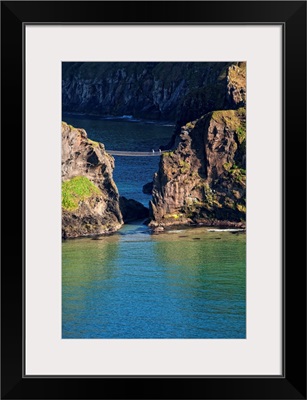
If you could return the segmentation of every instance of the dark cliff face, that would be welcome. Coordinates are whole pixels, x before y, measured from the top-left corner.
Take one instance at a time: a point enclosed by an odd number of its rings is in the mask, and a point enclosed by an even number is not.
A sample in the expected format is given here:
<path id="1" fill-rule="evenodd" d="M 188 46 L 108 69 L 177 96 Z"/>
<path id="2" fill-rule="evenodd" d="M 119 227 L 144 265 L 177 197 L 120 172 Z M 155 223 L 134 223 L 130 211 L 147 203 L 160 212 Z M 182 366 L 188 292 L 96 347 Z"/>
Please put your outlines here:
<path id="1" fill-rule="evenodd" d="M 112 177 L 112 172 L 114 168 L 114 159 L 105 150 L 103 144 L 91 141 L 83 129 L 77 129 L 63 122 L 62 125 L 62 234 L 63 238 L 68 238 L 109 233 L 116 231 L 122 226 L 123 221 L 119 205 L 119 196 L 117 188 Z"/>
<path id="2" fill-rule="evenodd" d="M 197 120 L 182 127 L 176 150 L 162 154 L 159 169 L 154 178 L 153 197 L 151 204 L 151 226 L 155 227 L 182 224 L 199 224 L 240 227 L 245 227 L 246 202 L 246 172 L 245 148 L 246 138 L 246 122 L 245 107 L 237 110 L 226 110 L 212 112 Z"/>
<path id="3" fill-rule="evenodd" d="M 177 122 L 177 127 L 179 128 L 188 122 L 194 120 L 211 111 L 227 109 L 235 109 L 246 106 L 246 63 L 242 62 L 237 63 L 232 63 L 224 69 L 220 75 L 211 81 L 211 84 L 191 90 L 184 100 L 180 108 L 179 115 Z"/>
<path id="4" fill-rule="evenodd" d="M 238 68 L 245 71 L 245 63 L 215 62 L 209 63 L 185 62 L 181 63 L 173 62 L 143 62 L 69 63 L 65 62 L 62 68 L 62 103 L 64 112 L 76 112 L 97 115 L 132 115 L 139 118 L 157 119 L 178 121 L 178 127 L 212 110 L 230 108 L 237 108 L 245 103 L 245 89 L 238 78 Z"/>
<path id="5" fill-rule="evenodd" d="M 229 63 L 218 76 L 214 75 L 214 68 L 212 72 L 214 77 L 208 84 L 192 90 L 186 95 L 181 105 L 176 123 L 175 131 L 170 141 L 165 147 L 169 149 L 173 147 L 181 131 L 181 127 L 190 121 L 193 121 L 212 111 L 219 110 L 237 109 L 246 105 L 246 62 L 237 62 L 235 63 Z"/>

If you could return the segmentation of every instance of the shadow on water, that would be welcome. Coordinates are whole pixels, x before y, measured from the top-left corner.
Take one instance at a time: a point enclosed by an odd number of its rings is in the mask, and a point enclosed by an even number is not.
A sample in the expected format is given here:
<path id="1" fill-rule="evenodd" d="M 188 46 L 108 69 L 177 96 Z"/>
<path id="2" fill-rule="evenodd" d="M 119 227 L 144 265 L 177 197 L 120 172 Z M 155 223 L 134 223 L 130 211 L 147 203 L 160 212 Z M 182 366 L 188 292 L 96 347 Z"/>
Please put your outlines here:
<path id="1" fill-rule="evenodd" d="M 163 271 L 168 282 L 169 292 L 169 299 L 176 299 L 177 312 L 190 337 L 217 338 L 244 338 L 246 330 L 245 325 L 246 300 L 245 247 L 245 235 L 235 236 L 228 232 L 218 233 L 210 233 L 200 229 L 193 229 L 154 236 L 153 240 L 157 243 L 156 250 L 158 264 Z"/>
<path id="2" fill-rule="evenodd" d="M 62 321 L 63 337 L 79 337 L 84 327 L 82 328 L 85 321 L 99 311 L 96 307 L 101 308 L 101 297 L 98 303 L 96 295 L 102 291 L 107 292 L 112 290 L 117 272 L 116 260 L 118 251 L 119 236 L 113 235 L 102 240 L 80 239 L 79 240 L 67 241 L 62 244 Z"/>
<path id="3" fill-rule="evenodd" d="M 173 231 L 156 235 L 149 235 L 146 225 L 130 224 L 124 226 L 118 234 L 97 241 L 88 239 L 63 242 L 63 338 L 245 338 L 245 235 L 233 235 L 228 232 L 220 233 L 215 232 L 209 233 L 204 229 L 189 229 L 181 231 Z"/>

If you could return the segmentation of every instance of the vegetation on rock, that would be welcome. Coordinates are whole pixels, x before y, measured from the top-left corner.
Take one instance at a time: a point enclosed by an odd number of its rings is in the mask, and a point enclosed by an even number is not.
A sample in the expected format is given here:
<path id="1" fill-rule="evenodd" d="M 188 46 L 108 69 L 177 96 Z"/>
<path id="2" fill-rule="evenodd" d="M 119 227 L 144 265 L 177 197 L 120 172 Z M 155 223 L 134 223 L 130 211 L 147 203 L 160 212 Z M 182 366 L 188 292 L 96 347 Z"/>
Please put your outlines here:
<path id="1" fill-rule="evenodd" d="M 100 189 L 93 184 L 89 179 L 84 176 L 77 176 L 69 180 L 62 182 L 62 208 L 65 210 L 72 211 L 77 209 L 80 202 L 93 196 L 101 194 Z"/>
<path id="2" fill-rule="evenodd" d="M 151 227 L 179 224 L 190 224 L 223 225 L 243 227 L 246 213 L 245 196 L 246 185 L 245 154 L 243 150 L 246 140 L 246 111 L 242 107 L 236 110 L 221 110 L 210 112 L 192 123 L 182 127 L 180 138 L 177 148 L 170 153 L 165 153 L 161 159 L 159 169 L 154 178 L 153 197 L 151 204 Z"/>
<path id="3" fill-rule="evenodd" d="M 176 121 L 179 129 L 182 125 L 216 109 L 238 108 L 238 104 L 244 103 L 245 83 L 243 77 L 244 63 L 227 62 L 102 62 L 64 62 L 62 66 L 62 100 L 64 112 L 78 112 L 96 115 L 132 115 L 138 118 L 160 119 Z"/>
<path id="4" fill-rule="evenodd" d="M 85 130 L 75 128 L 62 121 L 62 234 L 63 238 L 67 238 L 92 235 L 103 234 L 113 232 L 120 228 L 123 223 L 119 205 L 119 196 L 117 188 L 112 177 L 112 173 L 114 166 L 114 160 L 105 150 L 103 144 L 91 141 L 87 136 Z"/>
<path id="5" fill-rule="evenodd" d="M 246 211 L 246 62 L 210 63 L 196 63 L 152 62 L 142 63 L 109 63 L 63 63 L 63 110 L 103 115 L 132 115 L 136 117 L 155 119 L 166 119 L 176 121 L 175 133 L 168 144 L 161 148 L 170 150 L 161 154 L 159 168 L 154 178 L 150 208 L 151 226 L 181 224 L 196 224 L 244 226 Z M 64 123 L 62 127 L 64 144 L 62 168 L 63 181 L 62 196 L 63 215 L 70 235 L 77 234 L 71 231 L 72 213 L 78 211 L 82 227 L 92 226 L 83 230 L 82 234 L 95 231 L 99 233 L 118 229 L 123 222 L 117 189 L 112 177 L 114 159 L 108 155 L 102 144 L 88 139 L 85 130 L 74 128 Z M 133 210 L 137 214 L 142 211 L 132 201 L 122 198 L 121 203 L 122 210 Z M 152 185 L 148 184 L 144 189 L 150 194 Z M 125 221 L 130 218 L 125 214 Z"/>

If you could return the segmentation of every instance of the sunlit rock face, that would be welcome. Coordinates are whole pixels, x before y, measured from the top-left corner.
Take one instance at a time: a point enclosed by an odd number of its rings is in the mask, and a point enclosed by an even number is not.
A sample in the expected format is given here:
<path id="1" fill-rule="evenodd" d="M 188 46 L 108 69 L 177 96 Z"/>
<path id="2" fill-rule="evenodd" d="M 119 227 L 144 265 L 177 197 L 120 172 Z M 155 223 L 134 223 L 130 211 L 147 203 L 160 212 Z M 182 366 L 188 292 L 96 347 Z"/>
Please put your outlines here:
<path id="1" fill-rule="evenodd" d="M 153 189 L 153 199 L 150 206 L 151 226 L 156 227 L 183 224 L 198 224 L 241 227 L 245 227 L 246 201 L 246 154 L 245 150 L 246 138 L 246 120 L 245 107 L 237 110 L 227 110 L 211 112 L 197 120 L 189 123 L 182 127 L 175 150 L 164 153 L 160 160 L 159 171 L 155 174 Z"/>
<path id="2" fill-rule="evenodd" d="M 113 180 L 112 174 L 114 167 L 114 159 L 106 152 L 103 144 L 91 141 L 87 136 L 85 130 L 75 128 L 63 122 L 62 125 L 62 238 L 69 238 L 110 233 L 119 229 L 122 225 L 123 221 L 119 205 L 119 194 L 116 186 Z"/>

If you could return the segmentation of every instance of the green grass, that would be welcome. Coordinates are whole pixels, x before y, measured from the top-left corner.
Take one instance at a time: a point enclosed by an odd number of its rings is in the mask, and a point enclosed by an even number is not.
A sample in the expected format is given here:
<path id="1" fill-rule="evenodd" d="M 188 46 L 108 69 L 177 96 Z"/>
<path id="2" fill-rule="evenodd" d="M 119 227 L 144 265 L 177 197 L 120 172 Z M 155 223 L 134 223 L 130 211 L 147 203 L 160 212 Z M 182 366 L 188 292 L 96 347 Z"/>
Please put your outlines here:
<path id="1" fill-rule="evenodd" d="M 99 147 L 99 143 L 96 141 L 94 141 L 90 139 L 88 139 L 88 141 L 91 145 L 92 144 L 93 147 Z"/>
<path id="2" fill-rule="evenodd" d="M 186 129 L 193 129 L 195 125 L 191 122 L 188 122 L 185 126 Z"/>
<path id="3" fill-rule="evenodd" d="M 98 187 L 97 187 L 87 178 L 83 176 L 78 176 L 62 183 L 62 208 L 65 210 L 72 211 L 78 208 L 79 202 L 91 197 L 96 194 L 100 194 L 101 192 Z"/>
<path id="4" fill-rule="evenodd" d="M 71 129 L 69 130 L 77 130 L 77 128 L 76 128 L 72 125 L 68 124 L 64 121 L 62 121 L 62 124 L 65 125 Z"/>
<path id="5" fill-rule="evenodd" d="M 172 151 L 168 151 L 170 152 L 166 152 L 162 153 L 162 156 L 166 156 L 165 157 L 174 155 L 174 152 Z"/>
<path id="6" fill-rule="evenodd" d="M 239 143 L 242 144 L 243 144 L 243 143 L 246 139 L 246 128 L 243 124 L 239 127 L 238 127 L 236 131 Z"/>
<path id="7" fill-rule="evenodd" d="M 240 125 L 236 130 L 238 140 L 241 145 L 244 145 L 244 149 L 245 149 L 246 133 L 246 109 L 244 108 L 239 108 L 237 111 L 237 113 L 241 121 Z"/>
<path id="8" fill-rule="evenodd" d="M 233 164 L 232 168 L 229 171 L 229 172 L 235 181 L 239 183 L 244 185 L 246 181 L 246 170 L 237 166 L 236 164 Z"/>
<path id="9" fill-rule="evenodd" d="M 246 206 L 241 204 L 237 204 L 236 207 L 239 212 L 246 213 Z"/>
<path id="10" fill-rule="evenodd" d="M 164 215 L 164 219 L 175 219 L 175 220 L 179 219 L 182 215 L 183 214 L 178 214 L 175 213 L 171 214 L 166 214 Z"/>
<path id="11" fill-rule="evenodd" d="M 190 169 L 190 164 L 183 160 L 180 160 L 179 163 L 180 169 L 180 173 L 183 174 L 187 173 Z"/>
<path id="12" fill-rule="evenodd" d="M 237 109 L 237 112 L 239 116 L 240 117 L 244 119 L 246 119 L 246 109 L 243 107 L 241 107 Z"/>
<path id="13" fill-rule="evenodd" d="M 245 154 L 246 150 L 246 110 L 243 106 L 237 110 L 220 110 L 212 112 L 212 119 L 218 123 L 225 124 L 227 128 L 234 132 L 236 137 L 240 152 Z M 226 162 L 223 167 L 227 170 L 229 166 Z"/>
<path id="14" fill-rule="evenodd" d="M 230 170 L 232 167 L 232 163 L 228 162 L 227 162 L 223 164 L 223 168 L 227 171 L 231 171 Z"/>
<path id="15" fill-rule="evenodd" d="M 239 118 L 236 110 L 217 110 L 219 111 L 214 111 L 212 114 L 212 118 L 218 123 L 224 123 L 228 129 L 235 131 L 236 130 L 240 127 L 241 123 L 240 118 Z"/>

